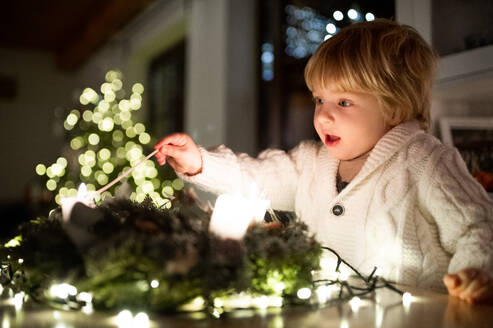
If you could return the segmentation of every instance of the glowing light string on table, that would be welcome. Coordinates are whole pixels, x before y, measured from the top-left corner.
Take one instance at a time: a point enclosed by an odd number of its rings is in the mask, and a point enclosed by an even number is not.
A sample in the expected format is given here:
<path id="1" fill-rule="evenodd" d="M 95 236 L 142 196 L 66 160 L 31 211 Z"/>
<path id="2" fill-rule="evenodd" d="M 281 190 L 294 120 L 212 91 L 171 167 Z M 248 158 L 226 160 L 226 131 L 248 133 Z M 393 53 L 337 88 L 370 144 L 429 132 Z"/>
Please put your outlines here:
<path id="1" fill-rule="evenodd" d="M 314 280 L 313 283 L 314 287 L 318 287 L 339 286 L 338 300 L 342 300 L 350 298 L 353 299 L 358 298 L 361 296 L 365 296 L 373 292 L 377 289 L 383 288 L 387 288 L 397 293 L 402 296 L 404 301 L 408 300 L 410 295 L 395 287 L 377 274 L 377 266 L 373 269 L 369 276 L 365 278 L 361 273 L 346 261 L 340 257 L 340 255 L 333 249 L 325 246 L 321 246 L 322 249 L 330 252 L 337 257 L 337 262 L 335 272 L 340 273 L 340 268 L 341 264 L 344 264 L 351 269 L 358 278 L 364 283 L 365 287 L 356 286 L 348 283 L 347 279 L 340 279 L 339 276 L 335 279 L 322 279 Z M 344 296 L 344 290 L 347 291 L 348 296 Z"/>

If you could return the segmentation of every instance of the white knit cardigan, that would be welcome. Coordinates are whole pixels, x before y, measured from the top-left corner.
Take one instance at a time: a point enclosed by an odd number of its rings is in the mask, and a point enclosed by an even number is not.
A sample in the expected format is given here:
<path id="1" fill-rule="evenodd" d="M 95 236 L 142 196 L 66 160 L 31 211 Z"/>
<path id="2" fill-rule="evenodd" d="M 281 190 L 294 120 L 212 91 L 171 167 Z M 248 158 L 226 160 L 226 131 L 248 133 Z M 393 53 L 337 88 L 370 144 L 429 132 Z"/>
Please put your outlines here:
<path id="1" fill-rule="evenodd" d="M 382 275 L 389 280 L 408 285 L 444 290 L 442 278 L 447 272 L 452 273 L 467 267 L 476 267 L 484 269 L 493 274 L 493 203 L 483 188 L 471 176 L 457 150 L 443 145 L 437 139 L 421 130 L 416 121 L 410 121 L 395 127 L 379 140 L 358 174 L 340 194 L 336 190 L 336 177 L 339 161 L 330 156 L 325 146 L 319 142 L 304 142 L 289 152 L 269 149 L 263 152 L 256 159 L 244 154 L 236 154 L 222 145 L 210 151 L 202 150 L 203 168 L 201 173 L 191 177 L 180 175 L 184 180 L 194 183 L 201 188 L 218 194 L 240 192 L 247 194 L 253 180 L 270 201 L 273 209 L 293 211 L 305 222 L 321 244 L 333 248 L 347 261 L 364 273 L 369 274 L 375 265 L 382 269 Z"/>

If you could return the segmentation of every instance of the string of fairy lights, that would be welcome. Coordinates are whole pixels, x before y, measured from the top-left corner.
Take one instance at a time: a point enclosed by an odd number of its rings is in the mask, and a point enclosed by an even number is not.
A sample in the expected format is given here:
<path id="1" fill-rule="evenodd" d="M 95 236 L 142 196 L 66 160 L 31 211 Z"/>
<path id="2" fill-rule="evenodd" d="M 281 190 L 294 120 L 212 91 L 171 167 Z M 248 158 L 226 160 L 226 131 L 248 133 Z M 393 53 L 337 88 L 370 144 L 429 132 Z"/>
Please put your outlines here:
<path id="1" fill-rule="evenodd" d="M 355 4 L 344 13 L 342 9 L 333 11 L 331 17 L 320 13 L 316 10 L 306 6 L 302 7 L 291 4 L 285 6 L 285 46 L 284 51 L 286 55 L 298 59 L 303 59 L 313 54 L 322 42 L 334 36 L 343 27 L 355 22 L 376 20 L 375 14 L 369 11 L 363 11 L 359 6 Z M 272 81 L 274 77 L 274 44 L 271 42 L 264 42 L 261 47 L 261 74 L 263 81 Z"/>
<path id="2" fill-rule="evenodd" d="M 73 197 L 77 195 L 76 181 L 85 182 L 88 191 L 94 191 L 105 185 L 120 172 L 124 172 L 145 157 L 145 146 L 150 144 L 153 139 L 142 122 L 134 122 L 133 113 L 141 109 L 144 86 L 140 83 L 133 84 L 129 98 L 124 98 L 125 92 L 123 88 L 122 76 L 120 72 L 111 70 L 106 73 L 105 82 L 100 85 L 100 94 L 91 88 L 85 88 L 79 97 L 79 101 L 84 109 L 74 109 L 69 112 L 64 121 L 63 125 L 69 137 L 70 155 L 60 157 L 50 165 L 39 163 L 35 169 L 36 173 L 46 179 L 45 185 L 48 190 L 56 193 L 54 197 L 56 203 L 60 205 L 60 199 L 64 197 Z M 130 199 L 140 202 L 149 196 L 158 206 L 171 207 L 168 197 L 184 187 L 182 179 L 161 179 L 154 161 L 148 159 L 144 164 L 135 169 L 131 174 L 131 178 L 135 184 L 135 189 L 130 195 Z M 113 193 L 110 190 L 96 196 L 96 202 Z"/>
<path id="3" fill-rule="evenodd" d="M 403 307 L 407 310 L 415 298 L 410 293 L 402 291 L 380 277 L 376 266 L 367 278 L 338 255 L 336 251 L 328 247 L 321 247 L 336 257 L 336 265 L 332 273 L 334 279 L 314 279 L 312 288 L 304 287 L 299 289 L 296 294 L 299 303 L 310 305 L 326 306 L 344 302 L 348 302 L 353 312 L 357 312 L 363 304 L 362 298 L 378 303 L 375 292 L 379 289 L 385 288 L 401 296 Z M 258 295 L 245 292 L 237 293 L 226 296 L 216 297 L 210 303 L 200 296 L 181 306 L 177 310 L 194 314 L 190 317 L 203 318 L 210 316 L 216 318 L 239 309 L 251 309 L 263 311 L 269 308 L 282 308 L 284 304 L 283 291 L 285 286 L 282 280 L 272 281 L 274 293 L 270 295 Z M 51 306 L 62 310 L 76 310 L 88 315 L 93 313 L 92 294 L 84 291 L 78 291 L 76 287 L 66 282 L 61 283 L 53 283 L 45 292 L 45 299 L 48 299 Z M 0 296 L 7 287 L 10 297 L 8 303 L 14 306 L 17 311 L 21 311 L 24 303 L 33 296 L 21 291 L 15 292 L 19 279 L 22 279 L 22 259 L 13 259 L 9 257 L 10 263 L 2 263 L 0 281 Z M 113 317 L 113 321 L 119 328 L 128 327 L 149 328 L 151 320 L 146 312 L 139 312 L 134 315 L 129 309 L 122 309 Z M 143 281 L 140 288 L 157 288 L 160 283 L 154 279 L 149 281 Z M 18 243 L 10 241 L 11 245 L 4 246 L 15 247 Z M 343 264 L 349 271 L 341 270 Z M 12 263 L 17 264 L 14 272 Z M 379 316 L 377 320 L 383 320 Z"/>

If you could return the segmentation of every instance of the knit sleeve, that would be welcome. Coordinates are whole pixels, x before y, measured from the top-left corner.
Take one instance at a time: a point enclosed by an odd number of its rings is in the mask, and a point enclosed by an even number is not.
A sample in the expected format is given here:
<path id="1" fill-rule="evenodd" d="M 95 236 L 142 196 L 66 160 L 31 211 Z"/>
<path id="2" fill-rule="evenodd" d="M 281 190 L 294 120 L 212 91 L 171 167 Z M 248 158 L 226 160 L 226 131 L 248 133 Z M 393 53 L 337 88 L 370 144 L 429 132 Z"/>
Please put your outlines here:
<path id="1" fill-rule="evenodd" d="M 438 227 L 440 241 L 443 247 L 451 256 L 448 272 L 453 273 L 468 267 L 474 267 L 484 269 L 493 275 L 493 250 L 491 246 L 493 239 L 493 202 L 480 184 L 473 179 L 459 153 L 456 149 L 447 148 L 434 162 L 434 168 L 426 199 L 428 208 Z"/>
<path id="2" fill-rule="evenodd" d="M 272 208 L 289 211 L 294 210 L 294 202 L 299 176 L 309 152 L 315 151 L 315 144 L 306 141 L 287 153 L 281 150 L 270 149 L 264 150 L 256 159 L 243 153 L 236 154 L 223 145 L 209 150 L 201 149 L 203 164 L 202 172 L 193 176 L 178 175 L 183 179 L 198 186 L 200 188 L 218 194 L 238 192 L 247 197 L 253 192 L 259 191 L 262 196 L 270 200 Z"/>

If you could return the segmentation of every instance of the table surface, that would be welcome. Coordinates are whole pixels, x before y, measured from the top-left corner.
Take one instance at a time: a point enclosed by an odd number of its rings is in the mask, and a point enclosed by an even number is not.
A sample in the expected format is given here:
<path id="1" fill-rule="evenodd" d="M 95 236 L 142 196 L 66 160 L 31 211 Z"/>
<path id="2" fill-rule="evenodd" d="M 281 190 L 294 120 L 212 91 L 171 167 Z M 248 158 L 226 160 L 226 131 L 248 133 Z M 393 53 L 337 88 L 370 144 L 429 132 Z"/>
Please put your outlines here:
<path id="1" fill-rule="evenodd" d="M 408 305 L 403 304 L 401 296 L 389 290 L 377 290 L 375 299 L 369 300 L 363 299 L 359 309 L 353 308 L 349 302 L 310 307 L 306 306 L 287 307 L 282 309 L 252 310 L 237 311 L 217 319 L 200 317 L 203 313 L 195 313 L 195 319 L 187 315 L 151 316 L 150 327 L 194 328 L 215 327 L 233 328 L 250 327 L 280 328 L 289 327 L 336 327 L 340 328 L 361 327 L 369 328 L 374 327 L 466 327 L 493 327 L 493 305 L 471 305 L 458 299 L 442 294 L 399 286 L 403 290 L 409 291 L 414 297 L 413 301 Z M 3 302 L 0 306 L 0 318 L 1 328 L 25 327 L 47 327 L 66 328 L 89 327 L 119 327 L 116 323 L 114 314 L 98 312 L 87 315 L 77 311 L 59 311 L 34 304 L 25 304 L 21 310 L 16 310 L 13 305 Z"/>

